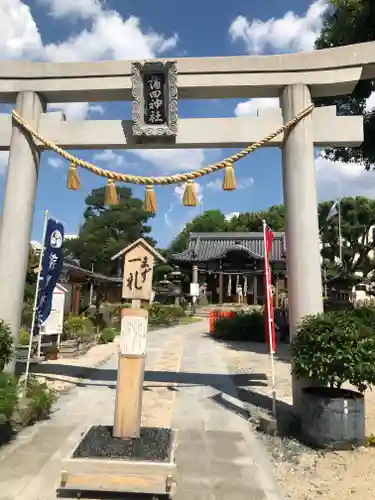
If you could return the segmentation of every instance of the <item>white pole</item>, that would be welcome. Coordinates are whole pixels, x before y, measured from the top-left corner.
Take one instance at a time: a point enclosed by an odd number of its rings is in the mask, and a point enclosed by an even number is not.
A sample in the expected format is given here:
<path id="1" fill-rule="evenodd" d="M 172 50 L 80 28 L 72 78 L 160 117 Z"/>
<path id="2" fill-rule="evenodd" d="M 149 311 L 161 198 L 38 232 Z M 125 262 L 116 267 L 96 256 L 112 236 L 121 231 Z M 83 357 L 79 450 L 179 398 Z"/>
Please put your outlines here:
<path id="1" fill-rule="evenodd" d="M 45 239 L 47 227 L 48 217 L 48 210 L 45 211 L 45 216 L 43 232 L 42 247 L 39 258 L 39 264 L 37 278 L 35 294 L 33 307 L 33 311 L 31 327 L 29 342 L 28 354 L 25 373 L 25 392 L 27 389 L 27 383 L 29 374 L 30 366 L 30 362 L 32 346 L 34 329 L 35 328 L 36 314 L 38 296 L 40 284 L 40 280 L 42 268 L 42 262 L 44 254 L 45 248 Z M 41 344 L 40 339 L 41 335 L 39 331 L 38 346 L 38 357 L 40 357 L 40 350 Z"/>
<path id="2" fill-rule="evenodd" d="M 344 265 L 343 264 L 342 247 L 342 243 L 341 224 L 341 198 L 339 198 L 338 201 L 338 223 L 339 243 L 339 252 L 340 266 Z"/>
<path id="3" fill-rule="evenodd" d="M 272 382 L 272 414 L 275 419 L 276 417 L 276 381 L 274 359 L 273 345 L 272 330 L 272 322 L 270 312 L 270 302 L 269 279 L 269 273 L 268 256 L 266 251 L 267 247 L 266 242 L 266 222 L 267 221 L 263 220 L 263 227 L 264 249 L 264 262 L 266 282 L 266 293 L 267 315 L 268 327 L 269 343 L 271 364 Z"/>

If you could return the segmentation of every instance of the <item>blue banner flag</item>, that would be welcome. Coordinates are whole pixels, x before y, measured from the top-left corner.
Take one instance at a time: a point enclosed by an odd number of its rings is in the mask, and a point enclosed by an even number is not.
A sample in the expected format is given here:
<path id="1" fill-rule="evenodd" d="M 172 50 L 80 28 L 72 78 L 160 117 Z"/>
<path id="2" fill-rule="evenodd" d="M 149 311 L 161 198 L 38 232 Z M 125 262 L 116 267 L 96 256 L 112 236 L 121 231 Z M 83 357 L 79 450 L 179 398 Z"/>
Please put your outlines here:
<path id="1" fill-rule="evenodd" d="M 62 223 L 53 219 L 49 218 L 47 222 L 44 245 L 44 252 L 42 262 L 36 313 L 37 317 L 36 326 L 40 327 L 43 322 L 47 319 L 51 311 L 53 294 L 54 289 L 59 279 L 63 264 L 63 253 L 64 231 L 64 227 Z"/>

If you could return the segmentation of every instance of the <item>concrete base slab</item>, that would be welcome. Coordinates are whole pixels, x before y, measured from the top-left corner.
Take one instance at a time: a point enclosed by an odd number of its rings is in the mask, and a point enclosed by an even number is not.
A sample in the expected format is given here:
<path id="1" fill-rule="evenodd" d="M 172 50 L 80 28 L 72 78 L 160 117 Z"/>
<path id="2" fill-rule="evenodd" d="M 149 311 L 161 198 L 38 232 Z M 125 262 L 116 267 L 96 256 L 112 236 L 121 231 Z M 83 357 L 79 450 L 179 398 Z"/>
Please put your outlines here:
<path id="1" fill-rule="evenodd" d="M 172 495 L 174 490 L 176 471 L 175 454 L 177 439 L 177 432 L 172 429 L 168 461 L 147 461 L 131 459 L 87 458 L 74 458 L 74 453 L 90 429 L 90 427 L 81 437 L 70 454 L 62 463 L 61 482 L 57 493 L 63 496 L 73 492 L 79 497 L 83 493 L 92 493 L 97 492 L 104 493 L 129 494 Z"/>

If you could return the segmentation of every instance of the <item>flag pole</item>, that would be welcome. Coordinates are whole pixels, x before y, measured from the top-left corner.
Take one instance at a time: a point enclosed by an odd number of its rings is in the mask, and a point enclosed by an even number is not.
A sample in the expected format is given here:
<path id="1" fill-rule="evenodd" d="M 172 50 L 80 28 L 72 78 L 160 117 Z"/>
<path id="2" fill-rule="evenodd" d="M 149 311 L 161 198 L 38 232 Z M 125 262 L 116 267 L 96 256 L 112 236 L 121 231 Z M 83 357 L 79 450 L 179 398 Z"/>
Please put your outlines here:
<path id="1" fill-rule="evenodd" d="M 266 295 L 267 315 L 269 344 L 271 365 L 272 381 L 272 414 L 275 419 L 276 417 L 276 380 L 274 359 L 273 344 L 272 329 L 272 325 L 270 311 L 270 303 L 269 277 L 270 279 L 269 272 L 270 270 L 268 262 L 268 256 L 266 240 L 266 227 L 267 225 L 265 220 L 262 220 L 263 226 L 264 250 L 264 263 L 266 283 Z"/>
<path id="2" fill-rule="evenodd" d="M 338 200 L 338 223 L 339 243 L 339 251 L 340 267 L 344 266 L 343 265 L 342 246 L 341 224 L 341 196 Z"/>
<path id="3" fill-rule="evenodd" d="M 42 248 L 40 253 L 37 277 L 35 294 L 34 298 L 33 311 L 32 317 L 31 328 L 29 340 L 28 353 L 25 374 L 25 392 L 27 389 L 27 384 L 30 368 L 30 362 L 32 347 L 33 338 L 35 326 L 36 318 L 37 302 L 39 293 L 41 273 L 42 271 L 42 264 L 45 248 L 45 238 L 47 229 L 48 217 L 48 210 L 46 210 L 45 215 L 43 231 Z M 40 338 L 40 333 L 39 331 L 38 346 L 38 355 L 40 358 L 40 349 L 41 345 Z"/>

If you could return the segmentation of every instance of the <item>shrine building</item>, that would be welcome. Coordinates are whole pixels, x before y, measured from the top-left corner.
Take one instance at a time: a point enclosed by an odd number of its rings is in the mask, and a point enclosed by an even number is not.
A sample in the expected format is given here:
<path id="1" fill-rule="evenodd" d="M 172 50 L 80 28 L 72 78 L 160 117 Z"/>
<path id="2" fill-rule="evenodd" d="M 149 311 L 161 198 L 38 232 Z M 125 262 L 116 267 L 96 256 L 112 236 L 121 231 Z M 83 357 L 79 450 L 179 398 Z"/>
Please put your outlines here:
<path id="1" fill-rule="evenodd" d="M 264 303 L 264 243 L 262 232 L 195 232 L 190 234 L 188 245 L 184 252 L 172 254 L 171 261 L 178 266 L 182 272 L 190 276 L 192 282 L 197 282 L 201 285 L 206 284 L 205 293 L 209 303 L 236 303 L 236 291 L 239 285 L 243 288 L 244 303 L 251 305 L 260 305 Z M 286 297 L 287 285 L 285 235 L 281 232 L 275 232 L 270 258 L 275 307 Z"/>

